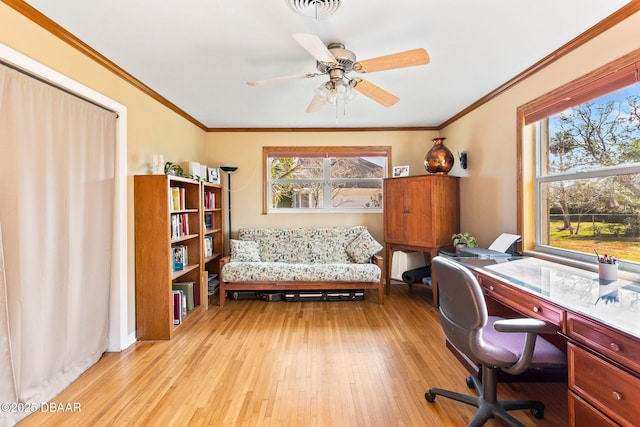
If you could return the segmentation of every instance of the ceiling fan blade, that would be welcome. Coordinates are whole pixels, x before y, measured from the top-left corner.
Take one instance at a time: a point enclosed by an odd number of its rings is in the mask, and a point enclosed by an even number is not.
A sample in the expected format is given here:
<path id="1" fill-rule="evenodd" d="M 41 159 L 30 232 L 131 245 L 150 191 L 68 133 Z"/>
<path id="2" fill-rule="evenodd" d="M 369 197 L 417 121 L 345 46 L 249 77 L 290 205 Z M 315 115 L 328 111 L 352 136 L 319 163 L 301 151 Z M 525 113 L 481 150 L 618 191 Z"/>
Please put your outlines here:
<path id="1" fill-rule="evenodd" d="M 318 94 L 316 94 L 313 98 L 306 110 L 307 113 L 317 112 L 321 110 L 323 107 L 325 103 L 324 102 Z"/>
<path id="2" fill-rule="evenodd" d="M 398 97 L 370 82 L 357 78 L 351 79 L 351 84 L 354 89 L 363 95 L 368 97 L 386 107 L 390 107 L 399 101 Z"/>
<path id="3" fill-rule="evenodd" d="M 428 64 L 430 60 L 429 56 L 425 49 L 421 48 L 411 50 L 388 55 L 361 61 L 354 63 L 353 68 L 356 72 L 361 73 L 373 72 L 422 65 Z"/>
<path id="4" fill-rule="evenodd" d="M 274 83 L 278 83 L 278 82 L 297 79 L 310 78 L 320 75 L 317 73 L 304 73 L 306 74 L 301 74 L 285 76 L 267 79 L 250 81 L 247 82 L 247 85 L 252 86 L 256 86 Z"/>
<path id="5" fill-rule="evenodd" d="M 299 33 L 293 34 L 293 38 L 314 57 L 317 61 L 324 63 L 335 63 L 337 62 L 335 58 L 321 40 L 320 38 L 312 34 L 306 34 Z"/>

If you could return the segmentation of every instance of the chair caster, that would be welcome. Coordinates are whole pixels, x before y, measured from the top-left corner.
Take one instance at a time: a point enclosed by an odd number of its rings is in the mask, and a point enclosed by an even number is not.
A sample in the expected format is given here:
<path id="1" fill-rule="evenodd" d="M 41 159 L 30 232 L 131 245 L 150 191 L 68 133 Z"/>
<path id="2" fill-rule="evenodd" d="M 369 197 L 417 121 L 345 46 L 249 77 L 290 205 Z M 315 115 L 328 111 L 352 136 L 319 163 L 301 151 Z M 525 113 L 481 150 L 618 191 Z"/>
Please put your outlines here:
<path id="1" fill-rule="evenodd" d="M 537 419 L 544 419 L 544 408 L 531 408 L 530 411 L 533 416 Z"/>
<path id="2" fill-rule="evenodd" d="M 425 394 L 425 399 L 429 402 L 434 402 L 436 397 L 436 395 L 428 391 Z"/>
<path id="3" fill-rule="evenodd" d="M 466 379 L 466 384 L 468 388 L 473 389 L 475 388 L 475 384 L 474 384 L 472 376 L 468 376 Z"/>

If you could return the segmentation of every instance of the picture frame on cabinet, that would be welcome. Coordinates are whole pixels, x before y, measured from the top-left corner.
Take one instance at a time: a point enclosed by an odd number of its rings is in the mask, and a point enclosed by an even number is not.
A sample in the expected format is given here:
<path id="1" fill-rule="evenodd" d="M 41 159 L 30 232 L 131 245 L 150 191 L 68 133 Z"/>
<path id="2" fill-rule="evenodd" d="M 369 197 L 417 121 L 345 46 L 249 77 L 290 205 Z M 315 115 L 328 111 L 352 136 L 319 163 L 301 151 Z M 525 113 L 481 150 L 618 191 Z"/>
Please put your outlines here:
<path id="1" fill-rule="evenodd" d="M 218 184 L 220 184 L 220 175 L 219 168 L 208 168 L 207 178 L 208 182 Z"/>
<path id="2" fill-rule="evenodd" d="M 393 177 L 404 177 L 409 176 L 409 168 L 408 164 L 403 166 L 394 166 L 393 169 Z"/>

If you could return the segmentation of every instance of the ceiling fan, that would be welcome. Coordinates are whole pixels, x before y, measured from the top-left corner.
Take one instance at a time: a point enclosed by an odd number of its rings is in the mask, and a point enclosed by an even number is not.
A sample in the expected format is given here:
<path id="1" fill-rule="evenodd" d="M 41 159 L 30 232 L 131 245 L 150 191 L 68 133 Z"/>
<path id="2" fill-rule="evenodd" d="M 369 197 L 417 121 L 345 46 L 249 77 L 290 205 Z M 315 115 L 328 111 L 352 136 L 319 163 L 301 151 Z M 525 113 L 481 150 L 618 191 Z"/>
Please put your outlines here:
<path id="1" fill-rule="evenodd" d="M 354 53 L 346 48 L 342 43 L 332 43 L 327 46 L 317 36 L 310 34 L 293 34 L 293 38 L 317 60 L 316 67 L 318 71 L 295 75 L 285 76 L 262 80 L 247 81 L 248 86 L 255 86 L 295 79 L 311 78 L 323 75 L 329 75 L 329 80 L 318 88 L 315 95 L 306 111 L 311 112 L 319 111 L 325 104 L 335 104 L 341 101 L 346 102 L 353 96 L 352 89 L 364 95 L 386 107 L 390 107 L 399 101 L 398 97 L 368 81 L 357 77 L 349 77 L 348 73 L 354 71 L 361 74 L 428 64 L 430 59 L 425 49 L 420 48 L 364 60 L 358 62 Z"/>

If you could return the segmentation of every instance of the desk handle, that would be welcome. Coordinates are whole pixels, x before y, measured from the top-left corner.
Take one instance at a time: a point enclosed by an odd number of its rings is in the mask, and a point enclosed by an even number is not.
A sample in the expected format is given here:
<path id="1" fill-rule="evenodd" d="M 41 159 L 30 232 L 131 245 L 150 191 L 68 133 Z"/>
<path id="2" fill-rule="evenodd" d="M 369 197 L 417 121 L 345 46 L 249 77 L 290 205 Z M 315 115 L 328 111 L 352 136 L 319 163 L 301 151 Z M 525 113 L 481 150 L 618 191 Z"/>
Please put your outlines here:
<path id="1" fill-rule="evenodd" d="M 542 308 L 537 306 L 534 306 L 532 310 L 534 311 L 532 312 L 538 313 L 542 312 Z"/>
<path id="2" fill-rule="evenodd" d="M 490 285 L 489 288 L 490 291 L 494 291 L 495 289 L 496 288 L 492 285 Z"/>
<path id="3" fill-rule="evenodd" d="M 613 391 L 612 396 L 614 400 L 619 401 L 623 399 L 622 393 L 615 391 Z"/>
<path id="4" fill-rule="evenodd" d="M 616 343 L 611 343 L 610 345 L 610 349 L 615 352 L 619 352 L 620 350 L 620 346 Z"/>

